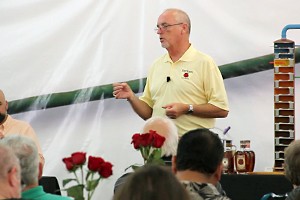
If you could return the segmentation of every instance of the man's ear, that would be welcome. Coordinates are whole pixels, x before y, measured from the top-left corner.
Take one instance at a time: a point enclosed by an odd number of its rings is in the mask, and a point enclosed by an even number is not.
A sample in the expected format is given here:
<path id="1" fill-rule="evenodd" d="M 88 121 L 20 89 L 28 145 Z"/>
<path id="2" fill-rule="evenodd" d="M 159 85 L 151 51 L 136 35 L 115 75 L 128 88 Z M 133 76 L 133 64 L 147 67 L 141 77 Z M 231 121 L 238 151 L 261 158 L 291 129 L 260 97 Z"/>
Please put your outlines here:
<path id="1" fill-rule="evenodd" d="M 5 104 L 6 104 L 5 107 L 6 111 L 8 111 L 8 101 L 6 99 Z"/>
<path id="2" fill-rule="evenodd" d="M 176 166 L 176 156 L 172 156 L 172 171 L 175 175 L 177 171 Z"/>
<path id="3" fill-rule="evenodd" d="M 221 176 L 223 172 L 223 163 L 221 162 L 217 168 L 215 175 L 218 182 L 221 178 Z"/>
<path id="4" fill-rule="evenodd" d="M 43 166 L 42 162 L 39 162 L 39 164 L 38 169 L 39 167 L 38 180 L 42 179 L 41 178 L 43 173 Z"/>
<path id="5" fill-rule="evenodd" d="M 7 177 L 9 184 L 14 187 L 20 187 L 21 182 L 20 177 L 18 174 L 18 169 L 16 167 L 12 167 L 10 171 L 8 172 Z"/>

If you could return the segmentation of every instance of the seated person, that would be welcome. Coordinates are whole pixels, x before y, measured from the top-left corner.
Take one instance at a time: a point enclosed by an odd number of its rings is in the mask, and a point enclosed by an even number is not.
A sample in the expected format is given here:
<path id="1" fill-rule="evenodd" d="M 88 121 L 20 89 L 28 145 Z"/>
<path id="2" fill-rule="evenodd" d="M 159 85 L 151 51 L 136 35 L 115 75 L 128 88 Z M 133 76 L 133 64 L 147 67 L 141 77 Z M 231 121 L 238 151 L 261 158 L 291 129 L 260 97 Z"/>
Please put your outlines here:
<path id="1" fill-rule="evenodd" d="M 39 171 L 42 167 L 42 165 L 39 161 L 39 156 L 38 152 L 37 147 L 34 142 L 34 141 L 27 137 L 18 134 L 16 135 L 10 135 L 3 138 L 0 142 L 5 144 L 11 147 L 15 154 L 19 158 L 21 165 L 21 179 L 23 184 L 22 197 L 23 199 L 37 200 L 58 199 L 69 200 L 72 199 L 67 197 L 51 194 L 44 192 L 43 187 L 38 185 L 38 177 Z"/>
<path id="2" fill-rule="evenodd" d="M 142 133 L 147 133 L 151 130 L 158 132 L 156 133 L 164 137 L 165 137 L 165 141 L 162 147 L 162 157 L 166 164 L 171 166 L 171 160 L 172 156 L 176 155 L 177 148 L 178 142 L 178 132 L 176 127 L 172 120 L 168 118 L 160 117 L 156 116 L 158 117 L 153 117 L 148 119 L 142 129 Z"/>
<path id="3" fill-rule="evenodd" d="M 284 156 L 285 157 L 284 162 L 284 168 L 285 176 L 290 180 L 293 185 L 294 189 L 290 192 L 288 194 L 288 198 L 287 196 L 286 200 L 299 200 L 300 198 L 300 140 L 295 140 L 285 149 Z"/>
<path id="4" fill-rule="evenodd" d="M 151 130 L 155 131 L 160 135 L 165 137 L 165 141 L 162 147 L 162 158 L 167 166 L 171 166 L 171 159 L 173 155 L 176 155 L 178 140 L 178 134 L 177 129 L 175 125 L 171 119 L 160 117 L 153 117 L 149 119 L 148 119 L 143 127 L 141 132 L 143 133 L 147 133 Z M 126 173 L 121 176 L 116 182 L 114 188 L 114 193 L 119 187 L 119 186 L 123 185 L 127 178 L 127 176 L 131 173 Z"/>
<path id="5" fill-rule="evenodd" d="M 19 161 L 17 157 L 15 155 L 11 148 L 4 144 L 0 144 L 0 199 L 13 199 L 20 198 L 21 196 L 21 171 Z"/>
<path id="6" fill-rule="evenodd" d="M 189 192 L 191 200 L 206 200 L 210 199 L 219 200 L 229 200 L 225 193 L 219 191 L 216 187 L 221 177 L 223 166 L 222 162 L 224 153 L 224 148 L 222 143 L 218 135 L 212 132 L 208 129 L 196 129 L 188 132 L 182 136 L 179 142 L 177 150 L 177 155 L 173 156 L 172 163 L 172 169 L 178 178 Z"/>
<path id="7" fill-rule="evenodd" d="M 34 130 L 31 126 L 31 125 L 24 121 L 18 120 L 11 117 L 7 112 L 9 106 L 4 94 L 4 93 L 0 88 L 0 139 L 6 136 L 13 134 L 18 134 L 31 138 L 35 143 L 38 149 L 40 163 L 44 166 L 45 161 L 41 148 L 38 138 Z M 42 171 L 41 169 L 39 176 L 39 179 L 42 175 Z"/>
<path id="8" fill-rule="evenodd" d="M 146 165 L 140 168 L 134 173 L 130 174 L 127 180 L 124 184 L 122 188 L 120 188 L 114 196 L 113 200 L 188 200 L 189 198 L 187 192 L 176 178 L 171 171 L 157 165 L 153 165 L 149 164 L 151 165 Z"/>

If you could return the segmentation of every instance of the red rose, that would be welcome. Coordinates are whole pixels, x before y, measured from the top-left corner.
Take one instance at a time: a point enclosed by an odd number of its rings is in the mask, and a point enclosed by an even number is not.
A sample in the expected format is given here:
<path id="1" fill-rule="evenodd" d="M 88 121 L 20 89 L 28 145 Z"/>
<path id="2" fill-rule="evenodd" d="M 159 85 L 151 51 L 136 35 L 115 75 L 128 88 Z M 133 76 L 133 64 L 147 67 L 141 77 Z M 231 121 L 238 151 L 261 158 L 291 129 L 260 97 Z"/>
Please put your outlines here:
<path id="1" fill-rule="evenodd" d="M 67 170 L 72 171 L 75 169 L 74 165 L 72 161 L 72 158 L 70 157 L 66 157 L 68 158 L 63 158 L 62 162 L 63 161 L 65 163 Z"/>
<path id="2" fill-rule="evenodd" d="M 184 73 L 184 75 L 183 76 L 187 78 L 189 75 L 188 73 Z"/>
<path id="3" fill-rule="evenodd" d="M 100 168 L 102 163 L 104 163 L 104 161 L 101 157 L 97 157 L 89 156 L 88 161 L 88 169 L 94 172 L 97 172 Z"/>
<path id="4" fill-rule="evenodd" d="M 76 152 L 71 155 L 72 161 L 74 165 L 83 165 L 86 161 L 86 153 L 84 152 Z"/>
<path id="5" fill-rule="evenodd" d="M 142 134 L 141 137 L 141 146 L 146 147 L 151 145 L 153 140 L 153 138 L 152 134 L 146 133 L 144 134 Z"/>
<path id="6" fill-rule="evenodd" d="M 133 144 L 135 149 L 139 149 L 141 145 L 141 136 L 140 138 L 141 135 L 137 133 L 132 136 L 132 140 L 131 144 Z"/>
<path id="7" fill-rule="evenodd" d="M 155 133 L 152 134 L 154 139 L 152 145 L 153 147 L 157 148 L 161 148 L 164 143 L 165 139 L 166 138 L 160 135 L 155 132 Z"/>
<path id="8" fill-rule="evenodd" d="M 107 178 L 112 175 L 112 167 L 113 165 L 109 162 L 103 162 L 101 165 L 101 166 L 98 172 L 99 172 L 100 176 L 104 178 Z"/>

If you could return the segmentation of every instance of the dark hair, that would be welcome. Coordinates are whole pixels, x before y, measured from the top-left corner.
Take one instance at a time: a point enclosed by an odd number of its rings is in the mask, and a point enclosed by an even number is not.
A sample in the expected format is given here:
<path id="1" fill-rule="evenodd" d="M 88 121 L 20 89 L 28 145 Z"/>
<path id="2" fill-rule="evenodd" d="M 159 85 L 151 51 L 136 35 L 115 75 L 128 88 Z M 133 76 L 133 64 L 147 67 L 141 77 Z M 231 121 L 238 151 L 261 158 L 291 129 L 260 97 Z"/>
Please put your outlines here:
<path id="1" fill-rule="evenodd" d="M 224 148 L 222 143 L 218 135 L 212 132 L 208 129 L 196 129 L 186 132 L 181 138 L 178 145 L 176 160 L 176 168 L 178 171 L 189 170 L 196 171 L 202 173 L 209 174 L 213 174 L 221 163 L 223 159 L 224 153 Z"/>
<path id="2" fill-rule="evenodd" d="M 116 200 L 188 200 L 189 198 L 187 192 L 175 176 L 170 170 L 157 165 L 152 165 L 148 164 L 134 172 L 135 173 L 130 174 L 126 182 L 117 192 L 113 199 Z"/>

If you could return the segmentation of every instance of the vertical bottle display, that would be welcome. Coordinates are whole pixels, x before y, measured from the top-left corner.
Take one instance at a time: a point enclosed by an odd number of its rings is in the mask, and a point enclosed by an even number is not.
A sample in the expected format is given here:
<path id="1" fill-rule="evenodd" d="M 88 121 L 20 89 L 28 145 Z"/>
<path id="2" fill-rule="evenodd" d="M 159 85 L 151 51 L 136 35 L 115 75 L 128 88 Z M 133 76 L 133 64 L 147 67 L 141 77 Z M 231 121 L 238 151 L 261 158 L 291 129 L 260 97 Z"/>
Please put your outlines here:
<path id="1" fill-rule="evenodd" d="M 294 92 L 295 85 L 294 80 L 295 74 L 294 70 L 295 66 L 295 42 L 287 39 L 281 39 L 274 42 L 274 124 L 274 140 L 275 154 L 274 171 L 283 171 L 284 155 L 284 150 L 295 138 L 295 99 Z"/>
<path id="2" fill-rule="evenodd" d="M 244 173 L 251 172 L 254 170 L 255 160 L 255 154 L 250 148 L 250 140 L 241 140 L 240 143 L 240 150 L 236 151 L 234 158 L 235 160 L 235 165 L 237 173 Z"/>

